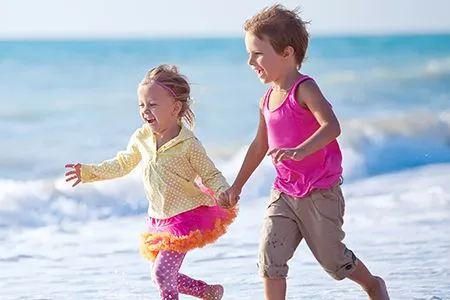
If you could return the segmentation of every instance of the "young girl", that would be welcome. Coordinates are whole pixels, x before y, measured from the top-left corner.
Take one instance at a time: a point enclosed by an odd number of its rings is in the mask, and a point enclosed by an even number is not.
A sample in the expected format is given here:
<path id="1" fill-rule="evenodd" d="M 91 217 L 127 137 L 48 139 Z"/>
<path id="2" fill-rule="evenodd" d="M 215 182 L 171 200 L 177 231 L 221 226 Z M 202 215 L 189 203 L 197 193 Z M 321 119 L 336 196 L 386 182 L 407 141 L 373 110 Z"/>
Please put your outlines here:
<path id="1" fill-rule="evenodd" d="M 371 299 L 384 300 L 389 298 L 384 282 L 381 278 L 372 275 L 365 266 L 343 242 L 344 233 L 342 229 L 344 210 L 344 199 L 341 191 L 342 159 L 340 148 L 336 140 L 340 133 L 340 127 L 331 106 L 322 94 L 318 86 L 312 78 L 299 72 L 307 49 L 309 37 L 304 23 L 296 12 L 288 10 L 278 4 L 260 12 L 245 23 L 245 43 L 249 56 L 248 63 L 256 73 L 262 83 L 272 85 L 260 101 L 260 121 L 256 136 L 249 148 L 241 168 L 231 188 L 218 198 L 223 206 L 235 204 L 243 186 L 266 154 L 271 156 L 277 174 L 269 202 L 267 206 L 260 245 L 259 260 L 260 273 L 264 279 L 265 299 L 275 300 L 286 299 L 286 278 L 288 271 L 287 263 L 303 238 L 315 257 L 328 274 L 338 280 L 348 278 L 361 285 Z"/>
<path id="2" fill-rule="evenodd" d="M 80 164 L 69 164 L 65 166 L 72 169 L 65 174 L 67 181 L 75 181 L 73 185 L 120 177 L 130 173 L 142 160 L 143 164 L 143 180 L 146 194 L 149 201 L 148 216 L 148 231 L 142 235 L 141 253 L 146 258 L 154 262 L 152 277 L 159 288 L 161 299 L 178 299 L 178 293 L 190 295 L 202 299 L 221 299 L 224 291 L 222 285 L 209 285 L 202 281 L 193 279 L 178 272 L 187 251 L 213 242 L 225 232 L 228 225 L 232 222 L 236 215 L 236 209 L 227 210 L 216 205 L 214 198 L 204 191 L 218 195 L 229 187 L 225 179 L 210 160 L 201 144 L 190 130 L 182 125 L 182 119 L 192 127 L 194 120 L 194 115 L 190 107 L 190 87 L 186 79 L 180 75 L 175 66 L 162 65 L 149 71 L 138 86 L 139 111 L 144 124 L 132 136 L 126 150 L 117 154 L 116 158 L 105 161 L 98 165 Z M 205 186 L 196 183 L 197 176 Z"/>

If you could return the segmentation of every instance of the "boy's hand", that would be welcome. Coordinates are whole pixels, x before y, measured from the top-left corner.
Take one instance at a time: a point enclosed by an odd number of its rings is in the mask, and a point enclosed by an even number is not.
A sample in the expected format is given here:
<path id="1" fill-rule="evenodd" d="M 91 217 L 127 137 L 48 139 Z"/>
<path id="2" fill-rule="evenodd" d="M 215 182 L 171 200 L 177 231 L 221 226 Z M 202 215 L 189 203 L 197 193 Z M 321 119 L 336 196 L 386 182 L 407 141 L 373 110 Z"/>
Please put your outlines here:
<path id="1" fill-rule="evenodd" d="M 303 153 L 300 149 L 294 148 L 288 149 L 290 148 L 277 148 L 270 150 L 267 154 L 267 156 L 272 156 L 272 159 L 275 164 L 283 160 L 302 160 L 304 157 Z"/>
<path id="2" fill-rule="evenodd" d="M 72 169 L 65 173 L 65 177 L 66 177 L 65 181 L 67 182 L 75 180 L 75 181 L 72 185 L 73 188 L 81 182 L 81 164 L 79 163 L 75 163 L 77 164 L 67 164 L 66 163 L 65 168 L 69 168 Z"/>
<path id="3" fill-rule="evenodd" d="M 242 190 L 232 186 L 233 187 L 231 187 L 221 194 L 220 194 L 218 198 L 218 202 L 221 207 L 226 208 L 228 209 L 233 207 L 236 205 L 240 198 L 239 196 Z"/>

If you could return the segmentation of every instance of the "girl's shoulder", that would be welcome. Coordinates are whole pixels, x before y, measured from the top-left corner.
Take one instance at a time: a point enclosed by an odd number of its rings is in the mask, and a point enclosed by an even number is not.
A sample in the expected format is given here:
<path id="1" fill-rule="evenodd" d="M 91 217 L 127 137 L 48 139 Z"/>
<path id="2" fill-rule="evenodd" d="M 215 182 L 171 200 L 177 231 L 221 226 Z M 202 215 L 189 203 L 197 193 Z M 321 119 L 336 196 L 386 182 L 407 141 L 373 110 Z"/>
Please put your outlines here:
<path id="1" fill-rule="evenodd" d="M 138 127 L 135 131 L 136 134 L 147 134 L 147 135 L 151 134 L 152 131 L 151 130 L 149 126 L 145 124 L 144 124 L 140 127 Z"/>
<path id="2" fill-rule="evenodd" d="M 135 130 L 133 134 L 133 137 L 138 139 L 142 139 L 147 137 L 151 135 L 152 134 L 151 130 L 148 126 L 144 124 L 145 125 L 143 125 Z"/>

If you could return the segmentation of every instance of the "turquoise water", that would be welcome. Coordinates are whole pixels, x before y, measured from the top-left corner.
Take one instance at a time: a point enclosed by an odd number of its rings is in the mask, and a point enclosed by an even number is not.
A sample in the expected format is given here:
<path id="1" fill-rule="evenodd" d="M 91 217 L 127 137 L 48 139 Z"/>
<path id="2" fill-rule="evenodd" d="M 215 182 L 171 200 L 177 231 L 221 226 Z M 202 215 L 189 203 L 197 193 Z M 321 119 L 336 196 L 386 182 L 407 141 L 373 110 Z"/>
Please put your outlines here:
<path id="1" fill-rule="evenodd" d="M 181 39 L 102 41 L 0 41 L 0 178 L 27 179 L 52 177 L 60 174 L 62 165 L 67 161 L 96 161 L 110 157 L 125 146 L 129 136 L 140 122 L 137 112 L 136 86 L 147 69 L 162 63 L 175 63 L 192 83 L 197 119 L 196 131 L 211 153 L 230 157 L 237 148 L 249 143 L 254 132 L 258 116 L 257 103 L 267 87 L 263 86 L 247 65 L 245 47 L 242 38 L 224 39 Z M 406 115 L 424 111 L 437 113 L 450 107 L 450 35 L 419 36 L 361 37 L 327 37 L 313 38 L 303 70 L 315 78 L 334 107 L 342 123 L 367 117 L 367 125 L 382 116 L 388 122 L 397 120 L 399 114 Z"/>

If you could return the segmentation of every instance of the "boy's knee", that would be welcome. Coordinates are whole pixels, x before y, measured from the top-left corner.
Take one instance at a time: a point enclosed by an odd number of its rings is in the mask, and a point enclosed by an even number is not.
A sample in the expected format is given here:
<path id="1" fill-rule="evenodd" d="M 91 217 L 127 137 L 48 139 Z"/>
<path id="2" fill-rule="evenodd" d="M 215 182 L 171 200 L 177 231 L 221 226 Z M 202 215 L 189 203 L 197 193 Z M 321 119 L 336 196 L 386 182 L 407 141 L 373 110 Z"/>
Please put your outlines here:
<path id="1" fill-rule="evenodd" d="M 325 270 L 333 279 L 338 280 L 342 280 L 348 277 L 356 268 L 356 263 L 354 262 L 350 262 L 348 263 L 336 270 L 325 269 Z"/>
<path id="2" fill-rule="evenodd" d="M 325 262 L 321 263 L 323 268 L 333 279 L 338 280 L 342 280 L 346 278 L 356 269 L 357 263 L 357 259 L 355 255 L 350 250 L 346 250 L 345 254 L 344 259 L 337 261 L 333 261 Z"/>
<path id="3" fill-rule="evenodd" d="M 265 264 L 260 262 L 258 263 L 259 275 L 262 277 L 266 278 L 275 279 L 286 278 L 288 273 L 288 268 L 287 264 L 282 265 L 270 264 Z"/>
<path id="4" fill-rule="evenodd" d="M 288 267 L 287 262 L 288 258 L 284 258 L 284 253 L 273 246 L 273 240 L 266 236 L 262 241 L 260 245 L 258 267 L 260 276 L 267 278 L 283 278 L 287 277 L 288 271 Z"/>
<path id="5" fill-rule="evenodd" d="M 259 252 L 259 256 L 258 267 L 260 276 L 273 279 L 280 278 L 286 278 L 288 274 L 288 267 L 287 263 L 292 256 L 295 250 L 295 243 L 288 240 L 280 237 L 273 233 L 263 236 L 260 245 Z"/>

